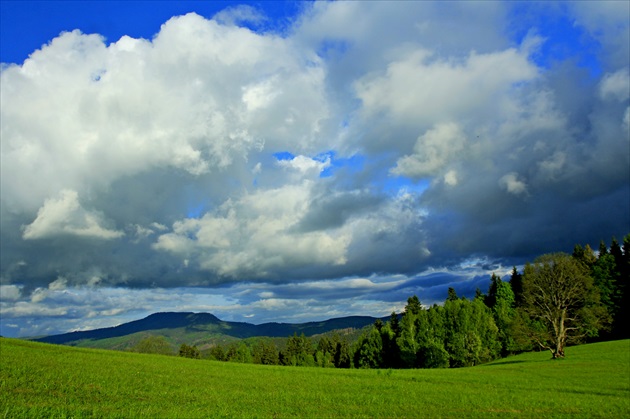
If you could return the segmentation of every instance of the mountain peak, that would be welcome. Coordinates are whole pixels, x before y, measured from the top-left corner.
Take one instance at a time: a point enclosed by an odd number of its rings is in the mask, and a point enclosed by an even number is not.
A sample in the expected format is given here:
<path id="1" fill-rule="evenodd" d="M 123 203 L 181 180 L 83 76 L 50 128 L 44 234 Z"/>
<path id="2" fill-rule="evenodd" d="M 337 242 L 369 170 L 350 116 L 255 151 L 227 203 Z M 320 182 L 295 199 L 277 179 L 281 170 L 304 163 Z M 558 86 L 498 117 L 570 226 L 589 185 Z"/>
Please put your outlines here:
<path id="1" fill-rule="evenodd" d="M 319 322 L 311 322 L 299 324 L 277 323 L 268 323 L 257 325 L 247 323 L 222 321 L 211 313 L 177 312 L 156 312 L 144 318 L 126 323 L 113 327 L 83 331 L 78 331 L 35 339 L 37 341 L 59 344 L 68 344 L 79 341 L 88 340 L 92 341 L 124 336 L 142 332 L 152 332 L 159 335 L 169 335 L 169 330 L 185 328 L 184 334 L 192 332 L 197 333 L 207 331 L 210 336 L 210 329 L 217 333 L 240 339 L 257 336 L 278 337 L 288 337 L 295 333 L 303 333 L 307 336 L 328 332 L 333 330 L 351 328 L 361 328 L 373 323 L 377 318 L 365 316 L 354 316 L 331 319 Z"/>

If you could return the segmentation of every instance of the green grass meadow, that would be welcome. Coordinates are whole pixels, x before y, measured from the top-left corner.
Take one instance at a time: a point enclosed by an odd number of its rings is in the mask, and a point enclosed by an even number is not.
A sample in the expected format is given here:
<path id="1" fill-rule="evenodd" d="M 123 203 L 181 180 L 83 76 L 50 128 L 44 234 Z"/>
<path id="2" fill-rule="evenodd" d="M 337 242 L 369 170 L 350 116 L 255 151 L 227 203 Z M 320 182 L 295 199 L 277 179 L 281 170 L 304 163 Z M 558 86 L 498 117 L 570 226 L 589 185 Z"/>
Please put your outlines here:
<path id="1" fill-rule="evenodd" d="M 432 370 L 351 370 L 251 365 L 52 345 L 2 338 L 0 342 L 0 417 L 15 418 L 77 417 L 160 418 L 257 417 L 363 417 L 367 418 L 470 417 L 630 417 L 630 341 L 607 342 L 566 348 L 566 360 L 551 361 L 549 352 L 527 353 L 472 368 Z"/>

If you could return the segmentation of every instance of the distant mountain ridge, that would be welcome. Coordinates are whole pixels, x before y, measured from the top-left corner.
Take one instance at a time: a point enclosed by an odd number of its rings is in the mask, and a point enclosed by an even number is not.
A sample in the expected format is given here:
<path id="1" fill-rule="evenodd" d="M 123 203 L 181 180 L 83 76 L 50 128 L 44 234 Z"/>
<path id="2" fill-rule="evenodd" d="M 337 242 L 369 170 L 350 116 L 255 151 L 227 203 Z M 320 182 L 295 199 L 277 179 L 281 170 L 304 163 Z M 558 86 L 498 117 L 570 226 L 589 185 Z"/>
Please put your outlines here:
<path id="1" fill-rule="evenodd" d="M 233 322 L 223 321 L 209 313 L 177 312 L 162 312 L 152 314 L 142 319 L 133 321 L 116 326 L 85 331 L 78 331 L 32 339 L 41 342 L 59 344 L 72 344 L 76 342 L 89 340 L 93 341 L 126 336 L 141 332 L 147 332 L 168 329 L 183 329 L 187 332 L 199 334 L 204 332 L 224 335 L 240 339 L 259 336 L 274 337 L 288 337 L 295 333 L 299 334 L 303 333 L 308 336 L 329 332 L 334 330 L 351 328 L 358 329 L 373 324 L 378 318 L 367 316 L 351 316 L 331 319 L 319 322 L 310 322 L 297 324 L 285 323 L 266 323 L 258 325 L 242 322 Z"/>

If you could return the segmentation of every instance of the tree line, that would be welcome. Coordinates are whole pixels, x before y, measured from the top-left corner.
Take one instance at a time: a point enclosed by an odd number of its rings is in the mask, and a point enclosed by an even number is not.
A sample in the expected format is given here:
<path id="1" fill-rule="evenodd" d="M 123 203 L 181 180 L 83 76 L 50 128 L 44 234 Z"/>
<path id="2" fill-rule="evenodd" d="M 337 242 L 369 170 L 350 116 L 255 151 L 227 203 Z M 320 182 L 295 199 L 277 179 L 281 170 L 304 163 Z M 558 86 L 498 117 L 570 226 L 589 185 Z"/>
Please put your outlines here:
<path id="1" fill-rule="evenodd" d="M 286 339 L 286 344 L 281 350 L 271 338 L 261 338 L 249 345 L 242 341 L 225 346 L 217 344 L 206 353 L 206 357 L 214 360 L 272 365 L 333 367 L 338 368 L 440 368 L 474 366 L 516 353 L 534 350 L 549 350 L 553 358 L 565 357 L 564 348 L 568 345 L 588 341 L 630 338 L 627 322 L 628 300 L 628 283 L 630 276 L 630 233 L 624 238 L 622 247 L 614 237 L 609 248 L 602 240 L 597 253 L 587 245 L 576 245 L 572 254 L 560 253 L 542 255 L 519 271 L 514 267 L 508 281 L 492 273 L 487 293 L 477 289 L 475 298 L 458 297 L 454 289 L 450 287 L 444 304 L 425 307 L 416 295 L 409 297 L 402 313 L 393 312 L 388 321 L 378 320 L 352 342 L 339 334 L 325 335 L 315 339 L 296 334 Z M 199 358 L 201 353 L 194 346 L 182 345 L 179 356 Z"/>

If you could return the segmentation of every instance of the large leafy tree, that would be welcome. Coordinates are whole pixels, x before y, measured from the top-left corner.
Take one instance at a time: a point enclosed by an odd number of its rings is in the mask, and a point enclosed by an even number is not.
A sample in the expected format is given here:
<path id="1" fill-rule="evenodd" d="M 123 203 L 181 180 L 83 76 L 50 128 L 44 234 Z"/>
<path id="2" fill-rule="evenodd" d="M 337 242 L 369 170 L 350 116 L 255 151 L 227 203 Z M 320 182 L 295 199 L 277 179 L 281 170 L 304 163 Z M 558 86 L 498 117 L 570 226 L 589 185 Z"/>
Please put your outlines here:
<path id="1" fill-rule="evenodd" d="M 225 356 L 226 360 L 230 362 L 247 363 L 252 363 L 253 361 L 250 349 L 245 343 L 241 341 L 242 342 L 234 342 L 229 346 Z"/>
<path id="2" fill-rule="evenodd" d="M 299 337 L 296 332 L 294 335 L 287 340 L 287 345 L 286 349 L 282 355 L 282 363 L 286 365 L 299 366 L 315 366 L 315 360 L 313 356 L 313 347 L 310 338 L 308 338 L 302 333 Z"/>
<path id="3" fill-rule="evenodd" d="M 153 354 L 173 355 L 174 351 L 171 345 L 164 336 L 149 335 L 145 337 L 141 340 L 134 346 L 130 350 L 134 352 Z"/>
<path id="4" fill-rule="evenodd" d="M 449 366 L 449 354 L 444 347 L 445 335 L 445 328 L 444 309 L 440 306 L 434 306 L 422 312 L 418 319 L 418 329 L 417 338 L 419 345 L 419 349 L 417 355 L 418 366 L 425 368 L 445 368 Z"/>
<path id="5" fill-rule="evenodd" d="M 276 345 L 270 338 L 264 338 L 257 341 L 254 345 L 252 349 L 252 357 L 253 363 L 257 364 L 270 365 L 274 365 L 278 364 L 279 360 L 279 353 Z"/>
<path id="6" fill-rule="evenodd" d="M 498 330 L 490 310 L 481 299 L 470 301 L 463 299 L 447 300 L 444 305 L 445 331 L 445 348 L 449 354 L 451 367 L 457 367 L 474 366 L 494 359 L 498 356 L 501 346 L 497 338 Z"/>
<path id="7" fill-rule="evenodd" d="M 185 357 L 189 358 L 198 359 L 200 358 L 200 352 L 196 346 L 190 346 L 186 344 L 182 344 L 180 347 L 179 352 L 179 356 L 181 357 Z"/>
<path id="8" fill-rule="evenodd" d="M 417 340 L 417 323 L 418 317 L 422 311 L 418 297 L 414 296 L 409 299 L 400 323 L 400 332 L 396 342 L 398 349 L 400 358 L 401 366 L 405 368 L 413 368 L 417 366 L 417 354 L 419 347 Z"/>
<path id="9" fill-rule="evenodd" d="M 376 327 L 372 327 L 369 331 L 365 333 L 357 343 L 355 354 L 355 366 L 359 368 L 380 368 L 383 363 L 382 354 L 383 356 L 383 344 L 380 330 Z"/>
<path id="10" fill-rule="evenodd" d="M 398 333 L 394 333 L 389 324 L 384 327 L 381 334 L 383 338 L 384 348 L 393 348 L 396 352 L 390 356 L 386 353 L 382 359 L 387 362 L 386 366 L 409 368 L 437 368 L 449 366 L 449 355 L 444 346 L 445 336 L 445 321 L 442 307 L 435 306 L 427 310 L 423 308 L 418 298 L 414 295 L 407 300 L 407 304 L 400 323 L 396 322 Z"/>
<path id="11" fill-rule="evenodd" d="M 554 358 L 564 357 L 564 349 L 566 344 L 578 342 L 587 337 L 596 336 L 599 330 L 608 320 L 608 313 L 600 303 L 599 294 L 587 267 L 575 258 L 563 253 L 541 255 L 532 263 L 525 266 L 523 277 L 523 295 L 522 318 L 527 327 L 522 329 L 527 333 L 530 339 L 541 347 L 550 350 Z"/>

